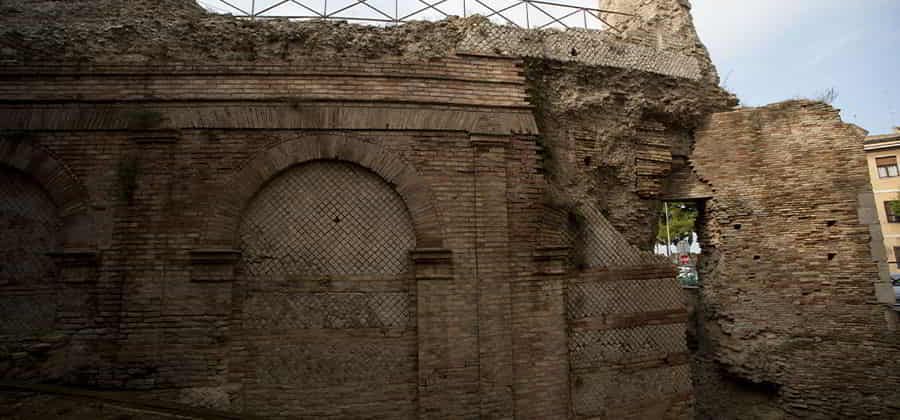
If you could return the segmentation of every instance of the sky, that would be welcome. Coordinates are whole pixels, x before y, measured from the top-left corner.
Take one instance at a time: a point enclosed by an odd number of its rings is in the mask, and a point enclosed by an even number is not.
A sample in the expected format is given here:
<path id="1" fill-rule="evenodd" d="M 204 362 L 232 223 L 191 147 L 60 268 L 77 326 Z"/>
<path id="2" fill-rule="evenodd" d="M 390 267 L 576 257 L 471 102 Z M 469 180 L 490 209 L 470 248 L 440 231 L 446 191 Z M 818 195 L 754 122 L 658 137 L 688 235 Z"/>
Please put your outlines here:
<path id="1" fill-rule="evenodd" d="M 832 89 L 838 96 L 831 104 L 841 110 L 844 121 L 856 124 L 874 134 L 890 133 L 900 120 L 900 0 L 691 0 L 694 19 L 699 35 L 709 50 L 724 87 L 738 96 L 744 106 L 758 106 L 794 98 L 817 98 Z M 317 11 L 325 9 L 330 13 L 342 9 L 341 17 L 364 16 L 379 17 L 378 13 L 356 0 L 223 0 L 246 11 L 254 7 L 257 12 L 281 4 L 265 13 L 271 15 L 309 15 L 310 11 L 297 4 L 303 4 Z M 436 20 L 444 16 L 415 0 L 365 0 L 390 16 L 402 16 L 424 9 L 414 19 Z M 463 15 L 462 5 L 466 3 L 467 13 L 490 14 L 475 0 L 443 0 L 439 7 L 448 14 Z M 221 0 L 199 0 L 201 4 L 218 11 L 237 13 Z M 532 25 L 538 26 L 550 21 L 540 11 L 530 8 L 529 18 Z M 505 11 L 506 15 L 522 24 L 525 18 L 523 4 Z M 519 0 L 480 0 L 496 9 L 515 4 Z M 597 0 L 551 0 L 560 3 L 597 7 Z M 585 15 L 576 14 L 565 20 L 568 25 L 583 25 Z M 550 6 L 543 6 L 551 15 L 560 16 L 568 12 Z M 588 27 L 600 27 L 598 20 L 587 18 Z"/>
<path id="2" fill-rule="evenodd" d="M 740 98 L 742 105 L 757 106 L 793 98 L 816 98 L 830 88 L 838 93 L 832 105 L 840 109 L 844 121 L 856 124 L 874 134 L 891 133 L 893 126 L 900 126 L 900 0 L 692 0 L 694 21 L 701 39 L 707 47 L 721 77 L 721 84 Z"/>

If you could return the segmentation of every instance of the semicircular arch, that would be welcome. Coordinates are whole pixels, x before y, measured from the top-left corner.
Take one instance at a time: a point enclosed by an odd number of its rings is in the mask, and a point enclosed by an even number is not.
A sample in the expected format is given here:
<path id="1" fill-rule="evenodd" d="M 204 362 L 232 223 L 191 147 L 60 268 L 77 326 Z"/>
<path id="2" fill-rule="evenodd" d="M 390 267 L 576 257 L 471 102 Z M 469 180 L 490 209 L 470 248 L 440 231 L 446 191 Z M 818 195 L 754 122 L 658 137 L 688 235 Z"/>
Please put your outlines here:
<path id="1" fill-rule="evenodd" d="M 351 136 L 331 134 L 302 137 L 273 145 L 249 160 L 225 185 L 216 201 L 217 205 L 204 234 L 203 243 L 208 246 L 236 247 L 239 243 L 239 227 L 242 214 L 251 201 L 266 184 L 288 169 L 311 161 L 326 160 L 349 162 L 372 171 L 393 187 L 403 200 L 408 210 L 414 228 L 417 248 L 440 248 L 444 247 L 442 230 L 438 212 L 433 199 L 433 193 L 424 178 L 408 163 L 401 159 L 394 153 L 380 146 Z"/>
<path id="2" fill-rule="evenodd" d="M 89 210 L 90 209 L 87 191 L 77 177 L 49 153 L 27 141 L 10 139 L 0 139 L 0 166 L 5 166 L 27 175 L 45 190 L 53 204 L 57 207 L 62 226 L 59 244 L 64 249 L 86 249 L 95 247 L 94 222 Z"/>

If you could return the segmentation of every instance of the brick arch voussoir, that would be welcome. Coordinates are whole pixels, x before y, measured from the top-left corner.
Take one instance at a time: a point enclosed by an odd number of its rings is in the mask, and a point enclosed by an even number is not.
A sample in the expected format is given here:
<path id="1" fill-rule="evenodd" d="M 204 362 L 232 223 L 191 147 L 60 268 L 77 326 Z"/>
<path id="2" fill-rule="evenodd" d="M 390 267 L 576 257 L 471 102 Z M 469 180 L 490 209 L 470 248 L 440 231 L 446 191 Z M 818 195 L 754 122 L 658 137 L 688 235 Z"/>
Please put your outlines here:
<path id="1" fill-rule="evenodd" d="M 90 213 L 89 198 L 87 190 L 74 174 L 59 161 L 47 152 L 27 141 L 0 138 L 0 164 L 20 171 L 32 177 L 48 194 L 58 210 L 62 226 L 61 246 L 66 249 L 92 248 L 96 246 L 93 217 Z"/>
<path id="2" fill-rule="evenodd" d="M 238 228 L 243 211 L 260 189 L 270 180 L 289 168 L 307 162 L 319 160 L 336 160 L 357 164 L 376 173 L 393 186 L 403 199 L 411 216 L 415 232 L 417 248 L 440 248 L 444 246 L 442 227 L 431 188 L 412 166 L 387 149 L 356 137 L 332 134 L 299 137 L 277 144 L 251 158 L 223 187 L 211 220 L 206 230 L 204 242 L 208 246 L 236 247 L 238 242 Z"/>

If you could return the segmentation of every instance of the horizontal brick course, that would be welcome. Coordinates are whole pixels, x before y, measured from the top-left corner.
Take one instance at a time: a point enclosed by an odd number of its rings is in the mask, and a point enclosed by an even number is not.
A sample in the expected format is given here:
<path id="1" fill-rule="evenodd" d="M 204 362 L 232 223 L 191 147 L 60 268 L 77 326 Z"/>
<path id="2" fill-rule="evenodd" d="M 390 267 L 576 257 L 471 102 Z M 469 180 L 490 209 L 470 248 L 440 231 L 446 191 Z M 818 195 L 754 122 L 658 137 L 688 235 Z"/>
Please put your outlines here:
<path id="1" fill-rule="evenodd" d="M 200 405 L 203 393 L 215 393 L 217 408 L 278 418 L 305 415 L 325 417 L 560 418 L 596 412 L 573 407 L 570 398 L 608 405 L 608 417 L 670 410 L 682 419 L 690 402 L 689 383 L 678 373 L 684 364 L 684 344 L 670 339 L 658 352 L 645 349 L 629 358 L 586 359 L 568 346 L 571 333 L 586 336 L 608 330 L 617 346 L 642 346 L 643 331 L 684 330 L 684 309 L 667 294 L 675 284 L 672 271 L 629 245 L 596 208 L 590 215 L 592 267 L 575 267 L 567 252 L 550 252 L 558 237 L 569 241 L 561 249 L 572 248 L 572 236 L 547 205 L 535 119 L 528 105 L 519 62 L 468 57 L 441 62 L 359 61 L 353 76 L 339 75 L 346 67 L 330 63 L 302 68 L 329 86 L 348 88 L 347 80 L 363 80 L 390 93 L 378 98 L 358 87 L 324 104 L 300 98 L 295 104 L 260 86 L 276 82 L 304 89 L 318 83 L 281 67 L 253 70 L 236 66 L 162 66 L 140 73 L 137 68 L 76 67 L 42 71 L 28 77 L 47 91 L 48 104 L 27 83 L 6 87 L 0 127 L 53 160 L 62 168 L 17 164 L 23 174 L 64 173 L 70 176 L 39 178 L 50 190 L 75 191 L 92 223 L 83 229 L 94 241 L 88 253 L 57 258 L 68 280 L 57 305 L 39 306 L 55 313 L 54 331 L 65 337 L 70 366 L 58 375 L 35 361 L 29 374 L 77 384 L 134 390 Z M 333 274 L 324 277 L 298 273 L 257 274 L 246 258 L 267 257 L 265 239 L 254 253 L 238 239 L 250 205 L 273 180 L 308 162 L 343 162 L 369 170 L 402 198 L 416 236 L 406 270 L 392 277 Z M 612 395 L 603 384 L 616 377 L 634 378 L 632 388 L 652 393 L 650 405 Z M 579 288 L 601 289 L 610 300 L 572 301 Z M 25 304 L 45 289 L 1 287 L 10 297 L 21 290 Z M 8 81 L 31 71 L 24 67 L 3 70 Z M 289 237 L 296 229 L 288 226 L 262 239 Z M 408 79 L 381 76 L 374 70 L 409 75 Z M 228 88 L 249 100 L 229 101 Z M 312 194 L 299 194 L 290 201 L 299 205 Z M 247 80 L 263 80 L 257 88 L 246 88 Z M 40 339 L 26 336 L 17 345 Z"/>
<path id="2" fill-rule="evenodd" d="M 690 166 L 698 181 L 714 191 L 712 200 L 707 201 L 703 229 L 704 266 L 699 274 L 703 284 L 697 305 L 699 352 L 695 361 L 699 413 L 707 417 L 738 418 L 753 406 L 787 418 L 893 418 L 900 415 L 893 390 L 900 380 L 900 342 L 885 320 L 885 308 L 877 303 L 873 283 L 880 280 L 869 244 L 869 226 L 859 223 L 857 196 L 870 190 L 862 144 L 865 135 L 860 128 L 840 122 L 837 110 L 825 104 L 808 101 L 789 101 L 764 107 L 714 114 L 698 131 Z M 738 392 L 710 366 L 713 362 L 734 377 L 768 385 L 755 395 Z"/>

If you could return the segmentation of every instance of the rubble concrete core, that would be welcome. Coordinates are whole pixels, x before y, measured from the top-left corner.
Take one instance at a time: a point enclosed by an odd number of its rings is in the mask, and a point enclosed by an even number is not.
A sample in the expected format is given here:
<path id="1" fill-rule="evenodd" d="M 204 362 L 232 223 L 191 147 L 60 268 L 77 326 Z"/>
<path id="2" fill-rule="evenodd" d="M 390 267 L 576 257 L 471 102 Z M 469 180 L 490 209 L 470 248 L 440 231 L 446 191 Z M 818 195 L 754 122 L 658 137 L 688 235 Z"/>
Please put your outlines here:
<path id="1" fill-rule="evenodd" d="M 896 314 L 885 298 L 885 255 L 872 255 L 880 236 L 862 151 L 863 129 L 841 122 L 835 108 L 804 100 L 740 109 L 734 96 L 717 86 L 719 77 L 692 25 L 689 2 L 682 0 L 610 0 L 600 6 L 634 14 L 607 16 L 623 32 L 535 31 L 496 26 L 479 16 L 382 28 L 335 22 L 252 21 L 208 14 L 188 0 L 118 2 L 100 1 L 26 1 L 0 6 L 0 215 L 2 260 L 15 262 L 0 278 L 0 376 L 19 384 L 44 383 L 104 389 L 132 399 L 215 409 L 225 416 L 352 418 L 366 417 L 493 418 L 894 418 L 900 411 Z M 659 205 L 672 199 L 701 201 L 702 288 L 682 291 L 669 264 L 651 254 Z"/>

